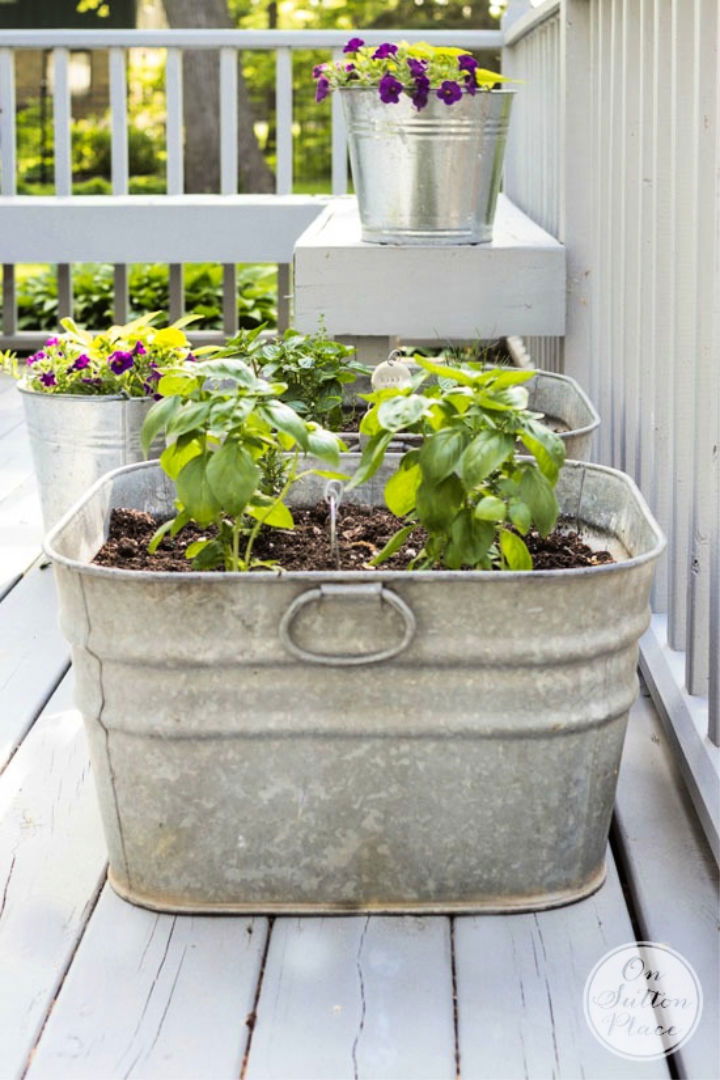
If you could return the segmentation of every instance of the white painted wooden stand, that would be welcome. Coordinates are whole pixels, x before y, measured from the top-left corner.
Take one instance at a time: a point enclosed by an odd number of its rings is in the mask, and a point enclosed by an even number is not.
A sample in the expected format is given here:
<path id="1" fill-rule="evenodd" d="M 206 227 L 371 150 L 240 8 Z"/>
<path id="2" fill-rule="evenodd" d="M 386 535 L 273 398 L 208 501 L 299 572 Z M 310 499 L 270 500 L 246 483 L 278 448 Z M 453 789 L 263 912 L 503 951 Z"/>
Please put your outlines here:
<path id="1" fill-rule="evenodd" d="M 412 340 L 492 338 L 508 334 L 563 335 L 565 323 L 565 248 L 503 196 L 499 197 L 493 242 L 488 244 L 430 247 L 369 244 L 361 241 L 357 200 L 349 195 L 332 199 L 329 206 L 303 234 L 295 245 L 295 325 L 302 331 L 316 331 L 321 319 L 330 334 L 346 336 L 397 336 Z"/>

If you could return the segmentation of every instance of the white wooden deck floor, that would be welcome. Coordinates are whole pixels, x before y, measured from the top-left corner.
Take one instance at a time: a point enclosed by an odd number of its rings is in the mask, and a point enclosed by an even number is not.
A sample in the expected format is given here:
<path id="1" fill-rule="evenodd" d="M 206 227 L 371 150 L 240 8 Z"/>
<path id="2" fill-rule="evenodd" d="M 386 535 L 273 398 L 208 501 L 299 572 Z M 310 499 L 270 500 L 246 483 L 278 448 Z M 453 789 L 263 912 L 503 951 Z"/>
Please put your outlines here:
<path id="1" fill-rule="evenodd" d="M 57 627 L 52 572 L 38 563 L 39 520 L 19 402 L 12 386 L 0 381 L 0 1079 L 175 1080 L 344 1080 L 454 1080 L 688 1077 L 703 1080 L 720 1075 L 716 1041 L 717 959 L 713 938 L 717 898 L 709 856 L 691 816 L 656 716 L 644 697 L 634 710 L 621 780 L 615 835 L 607 882 L 594 897 L 570 907 L 535 915 L 468 917 L 406 917 L 263 918 L 172 916 L 137 909 L 116 897 L 105 882 L 105 855 L 81 721 L 73 706 L 68 654 Z M 588 972 L 609 948 L 639 938 L 669 943 L 692 961 L 703 983 L 706 1010 L 699 1031 L 674 1060 L 633 1063 L 604 1050 L 585 1025 L 581 995 Z"/>

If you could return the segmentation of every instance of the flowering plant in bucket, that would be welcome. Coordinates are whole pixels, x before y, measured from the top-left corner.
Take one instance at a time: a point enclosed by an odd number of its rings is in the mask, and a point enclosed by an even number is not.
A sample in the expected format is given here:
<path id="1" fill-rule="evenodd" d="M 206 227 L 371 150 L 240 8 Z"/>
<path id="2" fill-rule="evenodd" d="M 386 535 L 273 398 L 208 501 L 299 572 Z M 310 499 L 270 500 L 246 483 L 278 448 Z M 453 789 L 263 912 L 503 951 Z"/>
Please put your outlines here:
<path id="1" fill-rule="evenodd" d="M 501 74 L 482 68 L 472 54 L 461 48 L 430 45 L 426 43 L 384 43 L 379 46 L 366 46 L 362 38 L 354 37 L 344 47 L 342 60 L 318 65 L 312 70 L 316 83 L 316 101 L 323 101 L 334 88 L 377 88 L 380 100 L 386 104 L 397 104 L 403 95 L 409 97 L 418 111 L 426 107 L 432 94 L 449 107 L 467 95 L 474 96 L 478 91 L 491 89 L 499 83 L 510 81 Z"/>
<path id="2" fill-rule="evenodd" d="M 27 358 L 22 368 L 15 356 L 6 354 L 2 366 L 21 381 L 22 388 L 47 394 L 97 396 L 121 395 L 129 398 L 156 397 L 160 366 L 193 358 L 190 344 L 182 328 L 192 317 L 185 318 L 163 329 L 151 325 L 159 313 L 153 313 L 141 317 L 123 326 L 114 326 L 95 335 L 81 328 L 69 317 L 60 321 L 64 332 L 48 338 L 42 348 Z"/>

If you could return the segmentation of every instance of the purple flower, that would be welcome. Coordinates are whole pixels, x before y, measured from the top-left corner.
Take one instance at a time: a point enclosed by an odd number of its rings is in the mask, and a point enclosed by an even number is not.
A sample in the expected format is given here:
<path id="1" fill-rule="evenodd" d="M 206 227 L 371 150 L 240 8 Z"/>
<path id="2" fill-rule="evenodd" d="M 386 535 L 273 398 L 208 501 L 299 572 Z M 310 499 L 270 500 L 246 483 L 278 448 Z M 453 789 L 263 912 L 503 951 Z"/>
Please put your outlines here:
<path id="1" fill-rule="evenodd" d="M 129 352 L 115 351 L 109 358 L 109 365 L 114 374 L 120 375 L 134 366 L 134 361 L 133 354 Z"/>
<path id="2" fill-rule="evenodd" d="M 468 72 L 473 74 L 479 65 L 477 60 L 469 54 L 465 54 L 458 58 L 458 67 L 460 71 Z"/>
<path id="3" fill-rule="evenodd" d="M 57 382 L 55 374 L 51 372 L 40 373 L 39 379 L 42 384 L 47 387 L 56 386 Z"/>
<path id="4" fill-rule="evenodd" d="M 35 364 L 39 360 L 45 359 L 46 355 L 45 351 L 39 351 L 34 354 L 27 357 L 26 362 L 27 365 L 31 365 Z"/>
<path id="5" fill-rule="evenodd" d="M 322 102 L 330 93 L 330 81 L 325 77 L 321 77 L 317 82 L 315 98 L 316 102 Z"/>
<path id="6" fill-rule="evenodd" d="M 312 73 L 313 78 L 317 79 L 323 76 L 324 73 L 327 69 L 328 65 L 324 63 L 323 64 L 317 65 L 313 68 Z"/>
<path id="7" fill-rule="evenodd" d="M 59 343 L 59 339 L 56 337 L 51 337 L 46 340 L 45 345 L 48 346 L 54 346 Z"/>
<path id="8" fill-rule="evenodd" d="M 466 74 L 465 79 L 466 86 L 465 88 L 467 93 L 473 96 L 477 93 L 477 86 L 474 74 Z"/>
<path id="9" fill-rule="evenodd" d="M 415 78 L 415 89 L 411 95 L 411 99 L 414 106 L 419 111 L 427 105 L 430 85 L 430 81 L 424 74 Z"/>
<path id="10" fill-rule="evenodd" d="M 133 350 L 133 354 L 137 356 L 140 355 L 146 355 L 146 351 L 147 351 L 141 341 L 138 340 L 135 345 Z"/>
<path id="11" fill-rule="evenodd" d="M 424 77 L 427 65 L 426 61 L 411 58 L 407 58 L 407 64 L 411 74 L 417 78 Z"/>
<path id="12" fill-rule="evenodd" d="M 186 356 L 186 361 L 191 362 L 195 362 L 197 361 L 197 357 L 191 352 Z"/>
<path id="13" fill-rule="evenodd" d="M 349 40 L 343 49 L 343 53 L 347 54 L 356 52 L 365 44 L 363 39 L 356 37 Z"/>
<path id="14" fill-rule="evenodd" d="M 82 383 L 95 387 L 99 387 L 102 386 L 102 380 L 98 378 L 82 378 Z"/>
<path id="15" fill-rule="evenodd" d="M 67 369 L 68 373 L 85 369 L 90 365 L 90 360 L 88 356 L 82 353 L 74 362 L 71 366 Z"/>
<path id="16" fill-rule="evenodd" d="M 395 55 L 398 50 L 398 46 L 390 43 L 385 43 L 380 45 L 372 55 L 372 59 L 377 60 L 383 60 Z"/>
<path id="17" fill-rule="evenodd" d="M 455 81 L 445 80 L 436 92 L 436 96 L 448 106 L 461 99 L 462 95 L 462 90 L 459 84 Z"/>
<path id="18" fill-rule="evenodd" d="M 379 95 L 382 101 L 387 104 L 398 102 L 403 88 L 403 84 L 393 76 L 389 74 L 385 74 L 379 83 Z"/>

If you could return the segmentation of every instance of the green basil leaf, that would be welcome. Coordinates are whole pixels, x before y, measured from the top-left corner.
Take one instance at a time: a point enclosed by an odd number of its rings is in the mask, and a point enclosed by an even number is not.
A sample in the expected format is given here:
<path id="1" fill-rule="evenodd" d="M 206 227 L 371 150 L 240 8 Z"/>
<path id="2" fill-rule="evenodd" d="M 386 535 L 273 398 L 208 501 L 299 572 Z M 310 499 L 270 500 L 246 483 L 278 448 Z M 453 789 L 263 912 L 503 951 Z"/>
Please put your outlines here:
<path id="1" fill-rule="evenodd" d="M 143 452 L 146 458 L 153 443 L 159 434 L 165 429 L 180 405 L 180 400 L 175 396 L 158 400 L 149 410 L 143 424 L 141 438 Z"/>
<path id="2" fill-rule="evenodd" d="M 532 558 L 523 540 L 514 533 L 504 528 L 500 534 L 500 546 L 507 568 L 511 570 L 533 570 Z"/>
<path id="3" fill-rule="evenodd" d="M 457 516 L 451 525 L 449 542 L 445 550 L 443 562 L 451 569 L 459 569 L 463 566 L 474 567 L 485 557 L 493 541 L 495 533 L 491 524 L 476 520 L 470 510 L 464 509 Z"/>
<path id="4" fill-rule="evenodd" d="M 283 402 L 271 401 L 264 404 L 259 410 L 274 427 L 294 439 L 297 444 L 305 451 L 309 451 L 309 442 L 307 425 L 292 409 Z"/>
<path id="5" fill-rule="evenodd" d="M 417 526 L 413 523 L 398 530 L 390 539 L 382 549 L 370 562 L 370 566 L 378 566 L 402 548 L 405 541 L 409 535 Z"/>
<path id="6" fill-rule="evenodd" d="M 467 487 L 473 488 L 480 484 L 512 455 L 516 441 L 511 435 L 490 431 L 485 431 L 476 436 L 464 452 L 460 464 L 460 473 Z"/>
<path id="7" fill-rule="evenodd" d="M 259 469 L 246 449 L 233 440 L 228 439 L 219 449 L 210 455 L 206 468 L 207 483 L 214 498 L 225 513 L 235 518 L 241 514 L 258 486 L 261 474 Z"/>
<path id="8" fill-rule="evenodd" d="M 384 459 L 385 452 L 393 437 L 393 432 L 380 431 L 371 438 L 363 449 L 360 462 L 358 467 L 347 485 L 348 491 L 364 483 L 374 475 Z"/>
<path id="9" fill-rule="evenodd" d="M 422 479 L 421 469 L 416 463 L 408 468 L 401 468 L 389 478 L 386 484 L 384 493 L 386 505 L 390 511 L 398 517 L 403 517 L 415 507 L 416 493 Z"/>
<path id="10" fill-rule="evenodd" d="M 423 481 L 418 488 L 416 496 L 416 510 L 419 520 L 430 531 L 440 530 L 448 533 L 452 523 L 462 505 L 465 492 L 462 484 L 456 475 L 450 475 L 436 485 Z"/>
<path id="11" fill-rule="evenodd" d="M 307 442 L 309 452 L 319 458 L 330 461 L 334 465 L 339 464 L 341 444 L 339 437 L 319 426 L 307 432 Z"/>
<path id="12" fill-rule="evenodd" d="M 505 521 L 507 514 L 507 508 L 504 501 L 495 496 L 489 495 L 484 497 L 479 501 L 474 510 L 474 516 L 478 521 L 499 522 Z"/>
<path id="13" fill-rule="evenodd" d="M 285 504 L 277 499 L 270 508 L 262 507 L 250 506 L 246 509 L 247 514 L 260 521 L 267 526 L 281 529 L 292 530 L 295 524 L 291 512 Z"/>
<path id="14" fill-rule="evenodd" d="M 407 430 L 419 421 L 423 415 L 426 404 L 426 399 L 419 395 L 412 394 L 408 396 L 398 396 L 381 402 L 378 408 L 377 416 L 380 426 L 391 431 Z"/>
<path id="15" fill-rule="evenodd" d="M 426 438 L 420 451 L 420 463 L 424 478 L 433 483 L 437 483 L 452 473 L 460 461 L 467 444 L 469 436 L 467 431 L 463 428 L 446 428 Z"/>
<path id="16" fill-rule="evenodd" d="M 520 497 L 529 508 L 535 525 L 542 536 L 547 536 L 555 526 L 559 511 L 557 500 L 553 487 L 546 476 L 542 474 L 538 468 L 528 467 L 523 472 L 519 486 Z"/>
<path id="17" fill-rule="evenodd" d="M 519 432 L 520 439 L 536 460 L 541 471 L 553 485 L 556 481 L 561 467 L 565 459 L 565 447 L 562 439 L 543 424 L 533 420 L 527 420 L 525 426 L 525 430 Z"/>
<path id="18" fill-rule="evenodd" d="M 528 505 L 520 499 L 516 498 L 510 498 L 508 505 L 508 510 L 510 519 L 512 523 L 522 534 L 526 534 L 529 530 L 532 524 L 532 514 Z"/>
<path id="19" fill-rule="evenodd" d="M 207 469 L 211 455 L 206 453 L 194 457 L 185 465 L 177 476 L 176 483 L 178 495 L 187 513 L 201 526 L 210 525 L 222 508 L 212 491 L 207 479 Z"/>

